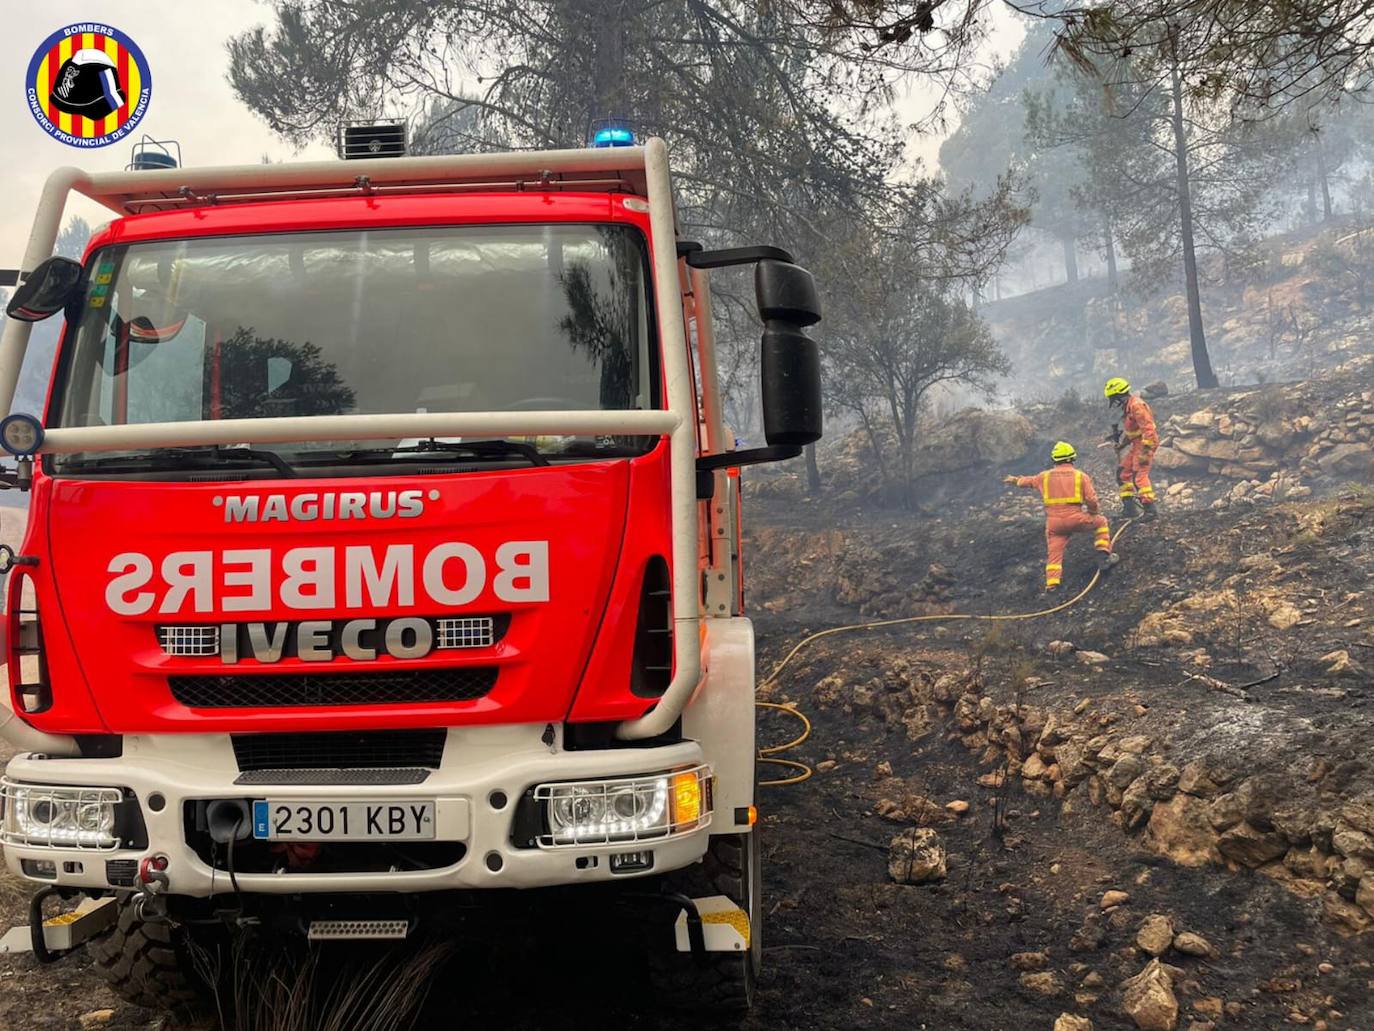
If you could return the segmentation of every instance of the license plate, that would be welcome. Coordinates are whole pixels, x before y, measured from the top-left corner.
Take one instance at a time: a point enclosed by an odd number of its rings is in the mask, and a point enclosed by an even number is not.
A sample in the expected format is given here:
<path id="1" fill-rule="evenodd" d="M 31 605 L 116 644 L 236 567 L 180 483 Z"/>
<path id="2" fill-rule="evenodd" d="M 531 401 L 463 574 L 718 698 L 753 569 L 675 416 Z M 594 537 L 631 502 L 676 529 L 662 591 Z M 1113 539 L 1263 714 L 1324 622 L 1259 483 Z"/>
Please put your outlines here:
<path id="1" fill-rule="evenodd" d="M 281 800 L 256 800 L 253 805 L 253 832 L 256 839 L 304 841 L 427 840 L 435 838 L 435 802 L 425 801 L 327 802 L 285 799 Z"/>

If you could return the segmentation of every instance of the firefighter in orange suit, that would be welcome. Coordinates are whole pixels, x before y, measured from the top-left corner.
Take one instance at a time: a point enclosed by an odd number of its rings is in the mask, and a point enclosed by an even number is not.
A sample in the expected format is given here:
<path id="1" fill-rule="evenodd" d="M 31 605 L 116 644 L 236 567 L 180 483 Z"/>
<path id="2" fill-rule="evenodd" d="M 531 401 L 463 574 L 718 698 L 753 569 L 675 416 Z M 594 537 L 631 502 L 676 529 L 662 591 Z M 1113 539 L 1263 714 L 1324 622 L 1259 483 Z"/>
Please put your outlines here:
<path id="1" fill-rule="evenodd" d="M 1159 441 L 1153 414 L 1147 402 L 1131 393 L 1130 384 L 1124 378 L 1113 378 L 1105 385 L 1105 393 L 1110 405 L 1121 408 L 1121 418 L 1108 439 L 1116 446 L 1118 455 L 1118 477 L 1124 515 L 1128 518 L 1142 517 L 1149 520 L 1157 517 L 1156 496 L 1150 477 L 1150 471 Z"/>
<path id="2" fill-rule="evenodd" d="M 1041 495 L 1046 510 L 1046 531 L 1048 554 L 1046 568 L 1046 590 L 1051 593 L 1058 589 L 1062 579 L 1064 551 L 1069 538 L 1076 534 L 1092 532 L 1101 567 L 1108 570 L 1118 559 L 1114 553 L 1107 519 L 1101 515 L 1096 491 L 1089 476 L 1075 467 L 1076 452 L 1072 445 L 1061 441 L 1052 449 L 1053 468 L 1029 477 L 1008 476 L 1003 480 L 1006 484 L 1034 490 Z"/>

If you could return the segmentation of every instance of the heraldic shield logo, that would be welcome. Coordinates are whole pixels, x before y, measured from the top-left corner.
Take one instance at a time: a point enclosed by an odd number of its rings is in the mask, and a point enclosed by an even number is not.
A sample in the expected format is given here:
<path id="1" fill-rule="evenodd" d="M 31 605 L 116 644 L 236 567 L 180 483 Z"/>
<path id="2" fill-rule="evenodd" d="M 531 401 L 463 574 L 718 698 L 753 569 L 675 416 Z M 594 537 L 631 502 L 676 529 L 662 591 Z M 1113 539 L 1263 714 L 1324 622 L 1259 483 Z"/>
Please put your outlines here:
<path id="1" fill-rule="evenodd" d="M 128 135 L 144 116 L 151 98 L 152 82 L 150 69 L 141 50 L 127 35 L 107 24 L 82 22 L 66 26 L 50 35 L 37 49 L 28 67 L 26 86 L 27 103 L 36 121 L 49 135 L 63 143 L 80 148 L 97 148 L 113 144 Z"/>

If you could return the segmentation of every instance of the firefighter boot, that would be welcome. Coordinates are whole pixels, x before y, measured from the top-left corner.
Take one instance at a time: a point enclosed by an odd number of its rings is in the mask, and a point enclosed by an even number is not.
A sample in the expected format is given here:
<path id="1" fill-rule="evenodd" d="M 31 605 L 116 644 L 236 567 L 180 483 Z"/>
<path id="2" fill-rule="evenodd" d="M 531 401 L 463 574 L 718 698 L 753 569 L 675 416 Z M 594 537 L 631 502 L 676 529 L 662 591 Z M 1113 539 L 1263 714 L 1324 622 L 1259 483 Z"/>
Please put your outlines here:
<path id="1" fill-rule="evenodd" d="M 1102 572 L 1109 572 L 1119 561 L 1119 556 L 1115 553 L 1101 553 L 1099 556 L 1099 567 Z"/>
<path id="2" fill-rule="evenodd" d="M 1137 498 L 1133 496 L 1129 496 L 1122 499 L 1123 517 L 1127 519 L 1134 519 L 1140 517 L 1142 513 L 1142 508 L 1141 504 Z"/>
<path id="3" fill-rule="evenodd" d="M 1146 521 L 1154 521 L 1158 516 L 1158 504 L 1152 503 L 1143 503 L 1143 513 L 1142 518 Z"/>

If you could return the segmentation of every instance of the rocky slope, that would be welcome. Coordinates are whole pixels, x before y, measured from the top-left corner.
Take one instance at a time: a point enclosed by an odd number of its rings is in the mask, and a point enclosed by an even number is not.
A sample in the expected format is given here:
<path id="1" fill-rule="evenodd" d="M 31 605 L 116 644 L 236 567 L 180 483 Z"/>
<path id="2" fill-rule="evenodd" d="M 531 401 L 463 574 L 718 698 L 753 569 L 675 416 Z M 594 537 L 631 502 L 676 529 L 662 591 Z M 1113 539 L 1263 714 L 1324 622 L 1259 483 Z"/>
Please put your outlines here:
<path id="1" fill-rule="evenodd" d="M 1214 262 L 1204 269 L 1203 311 L 1212 363 L 1224 387 L 1307 378 L 1374 349 L 1374 232 L 1355 223 L 1268 240 L 1229 264 Z M 1186 303 L 1179 288 L 1142 299 L 1128 286 L 1117 298 L 1109 297 L 1104 280 L 1085 280 L 1072 287 L 1060 287 L 987 305 L 983 312 L 1015 366 L 1009 390 L 1016 397 L 1050 401 L 1071 386 L 1086 396 L 1095 396 L 1101 380 L 1125 370 L 1143 382 L 1163 379 L 1175 386 L 1193 379 Z"/>
<path id="2" fill-rule="evenodd" d="M 838 779 L 871 822 L 928 827 L 944 841 L 894 840 L 897 859 L 942 848 L 948 875 L 927 908 L 952 905 L 980 875 L 1003 881 L 1008 906 L 1037 892 L 1053 923 L 1002 936 L 1008 970 L 979 968 L 977 984 L 1004 984 L 1021 1002 L 995 1017 L 954 1006 L 937 1026 L 1050 1028 L 1057 1003 L 1069 1028 L 1362 1027 L 1372 1011 L 1367 953 L 1374 913 L 1374 700 L 1366 670 L 1374 648 L 1374 498 L 1355 477 L 1370 456 L 1367 366 L 1364 372 L 1284 387 L 1163 398 L 1156 404 L 1170 449 L 1187 458 L 1159 471 L 1166 498 L 1162 520 L 1126 529 L 1119 569 L 1078 607 L 1026 622 L 908 626 L 827 638 L 801 657 L 769 691 L 817 718 L 820 780 Z M 1101 410 L 1058 405 L 1027 411 L 1033 430 L 1024 456 L 935 475 L 923 482 L 922 515 L 859 513 L 834 501 L 855 489 L 849 476 L 836 474 L 832 496 L 805 506 L 777 501 L 797 489 L 783 477 L 755 487 L 752 581 L 768 654 L 779 655 L 799 636 L 828 625 L 922 614 L 1037 612 L 1043 553 L 1042 522 L 1032 498 L 1002 491 L 1000 473 L 1035 469 L 1046 441 L 1100 427 Z M 1069 550 L 1067 594 L 1086 586 L 1093 567 L 1085 544 Z M 971 836 L 960 813 L 985 814 L 982 826 L 997 844 Z M 1111 482 L 1108 452 L 1086 462 L 1099 483 Z M 966 755 L 967 773 L 951 776 L 950 746 Z M 1130 899 L 1091 899 L 1109 886 Z M 1209 900 L 1227 899 L 1228 914 L 1211 911 Z M 1091 860 L 1073 847 L 1091 841 Z"/>

